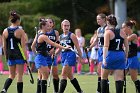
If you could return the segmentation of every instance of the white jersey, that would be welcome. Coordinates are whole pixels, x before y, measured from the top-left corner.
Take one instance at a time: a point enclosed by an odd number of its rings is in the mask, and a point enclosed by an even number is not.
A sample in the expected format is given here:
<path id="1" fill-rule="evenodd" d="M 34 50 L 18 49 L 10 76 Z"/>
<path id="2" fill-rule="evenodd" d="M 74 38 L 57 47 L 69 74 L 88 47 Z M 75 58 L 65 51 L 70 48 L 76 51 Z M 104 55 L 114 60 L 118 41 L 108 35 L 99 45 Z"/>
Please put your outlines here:
<path id="1" fill-rule="evenodd" d="M 90 58 L 94 60 L 98 59 L 98 46 L 97 45 L 93 47 L 92 48 Z"/>
<path id="2" fill-rule="evenodd" d="M 82 53 L 82 56 L 84 52 L 82 44 L 84 41 L 84 37 L 80 36 L 82 37 L 77 37 L 80 49 Z"/>
<path id="3" fill-rule="evenodd" d="M 0 46 L 0 55 L 2 55 L 2 46 Z"/>

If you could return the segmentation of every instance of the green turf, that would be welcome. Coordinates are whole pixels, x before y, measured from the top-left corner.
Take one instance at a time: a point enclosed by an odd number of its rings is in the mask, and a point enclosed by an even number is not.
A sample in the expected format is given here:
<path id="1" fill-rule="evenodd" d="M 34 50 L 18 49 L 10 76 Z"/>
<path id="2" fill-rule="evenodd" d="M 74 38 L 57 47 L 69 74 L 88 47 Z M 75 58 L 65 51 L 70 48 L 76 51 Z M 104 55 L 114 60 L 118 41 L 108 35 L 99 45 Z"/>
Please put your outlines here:
<path id="1" fill-rule="evenodd" d="M 84 93 L 96 93 L 97 81 L 97 76 L 95 75 L 75 75 L 75 76 L 78 80 L 81 86 L 81 87 L 84 91 Z M 30 80 L 29 75 L 24 75 L 24 92 L 22 93 L 37 93 L 35 92 L 36 90 L 36 86 L 37 74 L 35 74 L 37 73 L 33 74 L 35 80 L 35 84 L 32 84 L 28 81 Z M 127 76 L 127 93 L 135 93 L 135 88 L 133 83 L 130 78 L 130 76 Z M 111 76 L 109 77 L 110 83 L 110 93 L 115 93 L 115 85 L 113 76 Z M 76 93 L 75 89 L 73 87 L 69 81 L 68 80 L 68 84 L 66 88 L 65 93 Z M 8 93 L 16 93 L 16 78 L 10 87 L 8 91 Z M 8 76 L 9 75 L 0 75 L 0 88 L 1 90 L 5 81 Z M 46 93 L 53 93 L 53 86 L 51 81 L 51 85 L 48 89 L 48 92 Z M 140 79 L 140 76 L 139 77 Z"/>

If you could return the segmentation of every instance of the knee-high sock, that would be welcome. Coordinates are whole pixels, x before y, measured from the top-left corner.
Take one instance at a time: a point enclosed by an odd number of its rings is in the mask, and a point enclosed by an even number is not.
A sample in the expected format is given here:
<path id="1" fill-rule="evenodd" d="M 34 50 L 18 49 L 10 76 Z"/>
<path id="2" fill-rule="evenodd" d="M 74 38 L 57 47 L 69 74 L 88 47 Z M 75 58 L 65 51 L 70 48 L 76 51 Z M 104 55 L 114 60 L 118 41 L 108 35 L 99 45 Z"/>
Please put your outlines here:
<path id="1" fill-rule="evenodd" d="M 0 63 L 0 71 L 3 71 L 3 64 L 1 60 Z"/>
<path id="2" fill-rule="evenodd" d="M 23 82 L 17 82 L 17 93 L 23 93 Z"/>
<path id="3" fill-rule="evenodd" d="M 42 92 L 40 93 L 47 93 L 47 80 L 41 80 L 41 90 Z"/>
<path id="4" fill-rule="evenodd" d="M 79 62 L 77 65 L 77 72 L 80 73 L 81 73 L 81 70 L 82 66 Z"/>
<path id="5" fill-rule="evenodd" d="M 58 92 L 59 88 L 59 78 L 57 79 L 53 79 L 54 91 L 57 92 Z"/>
<path id="6" fill-rule="evenodd" d="M 124 81 L 118 80 L 120 81 L 115 81 L 116 89 L 116 93 L 123 93 L 123 89 Z"/>
<path id="7" fill-rule="evenodd" d="M 74 86 L 77 91 L 78 92 L 82 92 L 82 91 L 78 82 L 76 78 L 72 79 L 74 80 L 71 80 L 72 85 Z"/>
<path id="8" fill-rule="evenodd" d="M 101 92 L 101 77 L 98 77 L 98 82 L 97 91 L 100 92 Z"/>
<path id="9" fill-rule="evenodd" d="M 58 93 L 64 93 L 65 89 L 67 85 L 67 80 L 65 79 L 61 79 L 60 84 L 60 88 Z"/>
<path id="10" fill-rule="evenodd" d="M 109 93 L 109 80 L 107 78 L 107 93 Z"/>
<path id="11" fill-rule="evenodd" d="M 101 82 L 101 93 L 107 93 L 107 80 L 106 79 L 102 79 Z"/>
<path id="12" fill-rule="evenodd" d="M 41 80 L 37 79 L 37 89 L 36 93 L 41 93 Z"/>
<path id="13" fill-rule="evenodd" d="M 90 72 L 93 73 L 94 71 L 94 64 L 92 62 L 90 65 Z"/>
<path id="14" fill-rule="evenodd" d="M 137 80 L 133 83 L 135 83 L 135 86 L 138 92 L 139 93 L 140 93 L 140 80 Z"/>
<path id="15" fill-rule="evenodd" d="M 3 90 L 7 91 L 13 80 L 10 78 L 8 78 L 5 82 L 3 89 Z"/>

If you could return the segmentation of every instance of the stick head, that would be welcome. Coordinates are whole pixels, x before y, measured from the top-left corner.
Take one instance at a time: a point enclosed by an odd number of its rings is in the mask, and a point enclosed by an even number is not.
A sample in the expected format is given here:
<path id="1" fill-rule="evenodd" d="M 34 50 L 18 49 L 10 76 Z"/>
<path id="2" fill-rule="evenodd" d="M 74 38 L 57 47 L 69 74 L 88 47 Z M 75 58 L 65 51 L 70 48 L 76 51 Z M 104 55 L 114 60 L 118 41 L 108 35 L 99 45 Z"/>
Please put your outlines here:
<path id="1" fill-rule="evenodd" d="M 34 84 L 34 80 L 33 79 L 29 81 L 31 82 L 29 83 Z"/>

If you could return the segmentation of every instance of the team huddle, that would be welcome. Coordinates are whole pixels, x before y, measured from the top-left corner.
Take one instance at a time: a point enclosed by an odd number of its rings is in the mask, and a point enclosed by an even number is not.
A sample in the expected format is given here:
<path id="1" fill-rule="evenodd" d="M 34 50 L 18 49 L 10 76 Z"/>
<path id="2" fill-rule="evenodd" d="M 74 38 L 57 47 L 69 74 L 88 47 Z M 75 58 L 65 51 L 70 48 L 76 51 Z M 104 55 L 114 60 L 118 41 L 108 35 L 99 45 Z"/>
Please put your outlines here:
<path id="1" fill-rule="evenodd" d="M 117 24 L 117 18 L 113 15 L 108 15 L 106 18 L 106 15 L 101 13 L 97 15 L 97 22 L 100 26 L 97 30 L 97 32 L 94 37 L 92 44 L 85 49 L 88 51 L 94 47 L 98 45 L 98 78 L 97 93 L 110 93 L 109 88 L 109 82 L 108 77 L 110 73 L 113 73 L 115 81 L 116 93 L 123 93 L 123 86 L 124 88 L 124 92 L 126 92 L 126 85 L 125 74 L 129 71 L 131 78 L 135 85 L 137 93 L 140 93 L 140 82 L 137 77 L 138 73 L 137 69 L 139 64 L 137 56 L 137 36 L 132 29 L 135 25 L 135 21 L 129 20 L 123 23 L 121 28 L 116 28 Z M 79 56 L 79 62 L 82 62 L 82 52 L 79 45 L 78 40 L 75 34 L 70 31 L 70 21 L 65 19 L 61 23 L 61 28 L 63 32 L 60 36 L 59 33 L 56 29 L 55 31 L 54 27 L 55 23 L 53 19 L 49 18 L 40 18 L 39 23 L 39 29 L 36 30 L 36 35 L 31 46 L 32 51 L 36 54 L 35 59 L 35 65 L 38 71 L 37 86 L 36 93 L 47 93 L 47 88 L 50 83 L 50 76 L 52 75 L 53 79 L 54 93 L 64 93 L 65 89 L 67 85 L 67 78 L 69 78 L 71 83 L 74 87 L 78 93 L 84 93 L 84 90 L 82 90 L 78 81 L 73 74 L 72 68 L 76 63 L 76 56 Z M 20 22 L 21 20 L 19 14 L 11 10 L 9 19 L 11 23 L 9 27 L 4 30 L 2 35 L 4 56 L 6 56 L 7 62 L 9 69 L 9 76 L 5 82 L 1 93 L 7 93 L 8 89 L 10 86 L 16 75 L 17 77 L 17 93 L 23 93 L 23 78 L 25 59 L 24 55 L 27 59 L 25 38 L 25 34 L 24 30 L 20 26 Z M 58 74 L 58 69 L 56 59 L 58 54 L 62 53 L 61 54 L 61 61 L 62 65 L 61 80 Z M 19 46 L 20 43 L 23 53 L 21 53 Z"/>

